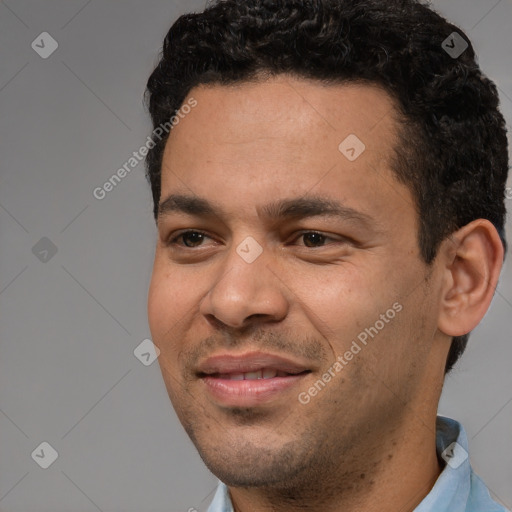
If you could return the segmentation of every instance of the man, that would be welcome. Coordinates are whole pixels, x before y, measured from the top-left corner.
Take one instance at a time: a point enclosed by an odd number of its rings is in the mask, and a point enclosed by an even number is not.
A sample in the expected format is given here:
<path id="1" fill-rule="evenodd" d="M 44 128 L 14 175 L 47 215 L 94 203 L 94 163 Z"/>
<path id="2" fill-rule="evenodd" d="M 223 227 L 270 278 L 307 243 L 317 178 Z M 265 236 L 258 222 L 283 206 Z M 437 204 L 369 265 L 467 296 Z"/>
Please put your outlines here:
<path id="1" fill-rule="evenodd" d="M 207 466 L 221 481 L 209 512 L 288 511 L 503 511 L 470 467 L 466 434 L 458 422 L 436 416 L 444 377 L 463 352 L 470 332 L 485 315 L 494 293 L 504 257 L 505 186 L 508 169 L 507 140 L 496 88 L 479 70 L 472 47 L 464 33 L 417 0 L 246 0 L 225 0 L 209 6 L 203 13 L 181 16 L 166 36 L 160 61 L 148 82 L 148 103 L 156 133 L 168 128 L 146 158 L 159 234 L 148 301 L 149 322 L 167 391 L 179 418 Z"/>

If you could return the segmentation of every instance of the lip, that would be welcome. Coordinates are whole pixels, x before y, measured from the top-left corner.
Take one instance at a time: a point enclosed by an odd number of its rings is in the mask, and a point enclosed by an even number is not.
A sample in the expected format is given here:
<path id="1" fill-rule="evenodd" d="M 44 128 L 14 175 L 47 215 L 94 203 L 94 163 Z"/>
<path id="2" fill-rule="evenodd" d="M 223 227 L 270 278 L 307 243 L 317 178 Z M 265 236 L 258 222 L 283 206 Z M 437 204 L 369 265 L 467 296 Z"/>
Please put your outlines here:
<path id="1" fill-rule="evenodd" d="M 205 385 L 208 394 L 219 404 L 230 407 L 252 407 L 266 403 L 281 396 L 285 396 L 290 389 L 296 385 L 312 371 L 307 365 L 302 362 L 279 355 L 260 352 L 251 352 L 239 355 L 223 354 L 212 356 L 200 363 L 197 369 L 197 375 Z M 245 380 L 230 380 L 229 375 L 253 372 L 268 369 L 286 373 L 286 376 Z"/>
<path id="2" fill-rule="evenodd" d="M 309 370 L 308 366 L 301 362 L 279 355 L 260 352 L 249 352 L 244 354 L 238 355 L 225 353 L 209 357 L 204 361 L 198 365 L 197 374 L 201 375 L 247 373 L 247 372 L 256 371 L 267 368 L 291 374 L 297 374 Z"/>

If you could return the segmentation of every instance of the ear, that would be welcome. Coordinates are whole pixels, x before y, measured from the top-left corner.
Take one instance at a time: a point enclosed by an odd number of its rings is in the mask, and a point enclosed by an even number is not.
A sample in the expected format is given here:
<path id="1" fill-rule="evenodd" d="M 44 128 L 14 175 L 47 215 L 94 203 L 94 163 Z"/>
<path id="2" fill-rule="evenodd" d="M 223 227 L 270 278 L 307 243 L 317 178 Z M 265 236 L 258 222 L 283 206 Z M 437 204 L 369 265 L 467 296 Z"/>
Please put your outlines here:
<path id="1" fill-rule="evenodd" d="M 442 332 L 450 336 L 460 336 L 468 333 L 476 327 L 488 310 L 496 288 L 504 257 L 504 249 L 497 230 L 490 221 L 483 219 L 477 219 L 458 230 L 442 243 L 441 249 L 444 272 L 438 327 Z"/>

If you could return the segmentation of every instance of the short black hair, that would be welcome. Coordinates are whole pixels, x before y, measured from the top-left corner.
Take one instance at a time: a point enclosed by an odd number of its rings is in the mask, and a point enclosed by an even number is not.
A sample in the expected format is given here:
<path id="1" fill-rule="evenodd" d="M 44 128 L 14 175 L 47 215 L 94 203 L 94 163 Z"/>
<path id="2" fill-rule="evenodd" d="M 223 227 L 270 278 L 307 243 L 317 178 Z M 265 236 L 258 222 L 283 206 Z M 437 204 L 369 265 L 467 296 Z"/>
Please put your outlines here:
<path id="1" fill-rule="evenodd" d="M 200 12 L 183 15 L 173 25 L 165 37 L 159 62 L 147 82 L 146 101 L 155 129 L 169 121 L 178 111 L 192 88 L 201 84 L 229 84 L 257 79 L 261 74 L 270 75 L 286 74 L 329 83 L 367 83 L 381 86 L 395 100 L 400 118 L 399 142 L 395 148 L 392 169 L 397 179 L 411 189 L 419 220 L 418 244 L 425 262 L 431 265 L 442 241 L 457 229 L 478 218 L 488 219 L 496 227 L 506 251 L 504 224 L 506 216 L 505 199 L 508 170 L 508 151 L 505 121 L 499 110 L 499 98 L 496 85 L 481 72 L 471 43 L 462 30 L 446 20 L 429 6 L 417 0 L 220 0 Z M 146 160 L 146 175 L 151 186 L 156 220 L 161 191 L 161 166 L 167 135 L 148 152 Z M 454 337 L 446 362 L 445 373 L 450 371 L 465 349 L 469 334 Z M 449 49 L 463 50 L 459 56 Z"/>

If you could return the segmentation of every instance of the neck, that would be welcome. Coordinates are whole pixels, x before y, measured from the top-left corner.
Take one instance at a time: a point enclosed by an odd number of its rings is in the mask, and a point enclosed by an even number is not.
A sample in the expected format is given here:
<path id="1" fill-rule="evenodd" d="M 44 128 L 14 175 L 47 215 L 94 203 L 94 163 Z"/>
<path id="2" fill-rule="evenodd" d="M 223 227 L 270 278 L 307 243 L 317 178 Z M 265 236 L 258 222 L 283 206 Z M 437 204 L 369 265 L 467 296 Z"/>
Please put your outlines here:
<path id="1" fill-rule="evenodd" d="M 345 453 L 336 459 L 336 464 L 325 469 L 324 474 L 302 475 L 301 482 L 295 482 L 285 489 L 281 488 L 229 488 L 235 512 L 314 512 L 318 511 L 327 512 L 397 512 L 412 512 L 431 490 L 441 471 L 436 453 L 435 436 L 435 416 L 426 422 L 424 418 L 413 415 L 397 427 L 386 433 L 373 434 L 373 439 L 367 438 L 352 449 L 350 454 Z"/>

